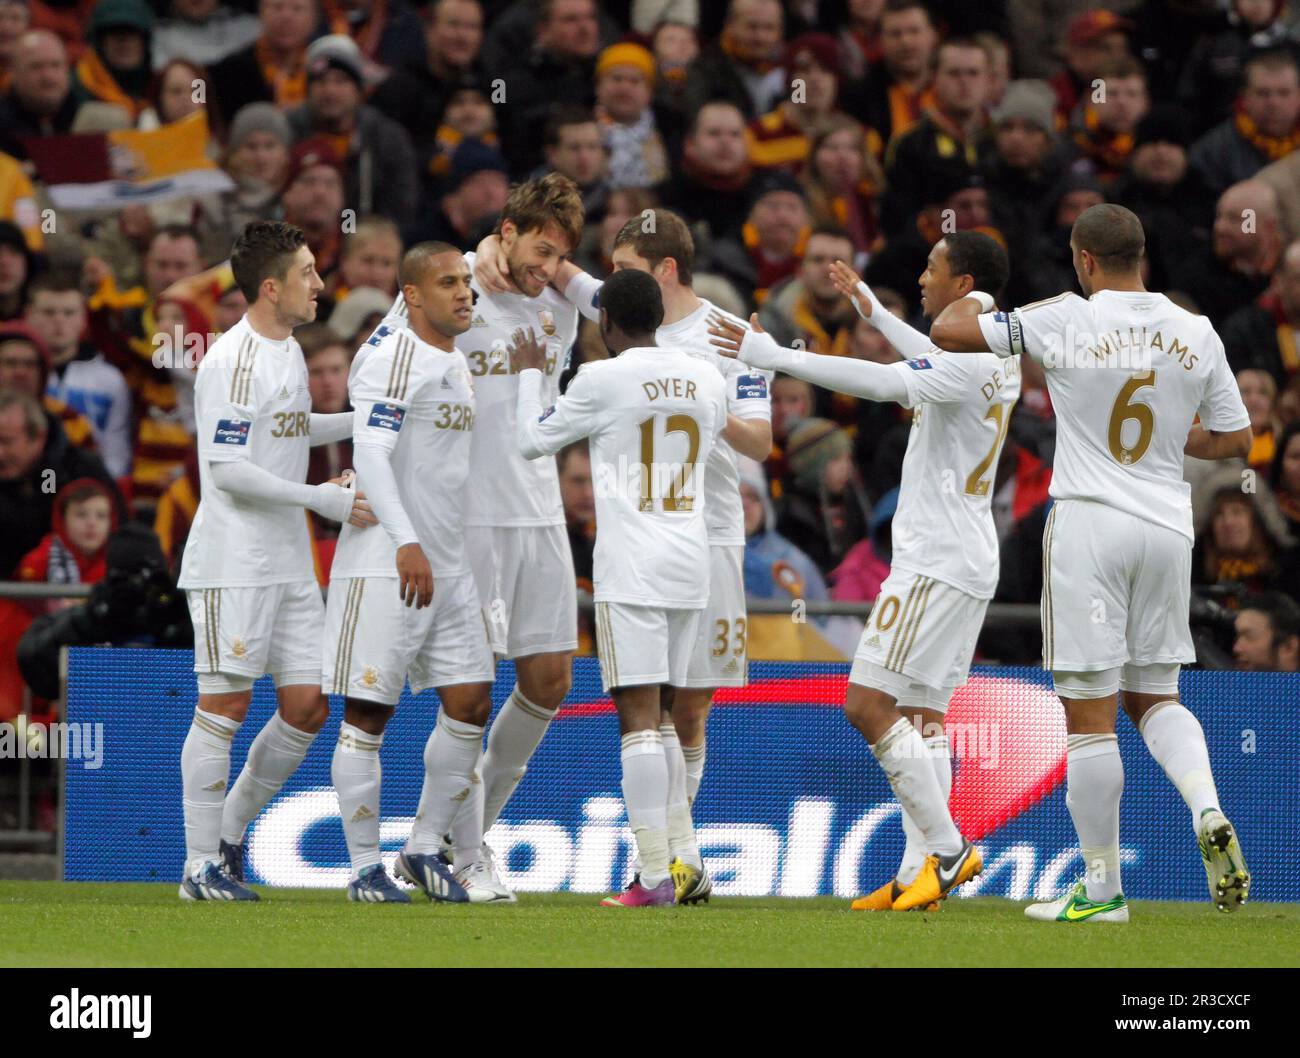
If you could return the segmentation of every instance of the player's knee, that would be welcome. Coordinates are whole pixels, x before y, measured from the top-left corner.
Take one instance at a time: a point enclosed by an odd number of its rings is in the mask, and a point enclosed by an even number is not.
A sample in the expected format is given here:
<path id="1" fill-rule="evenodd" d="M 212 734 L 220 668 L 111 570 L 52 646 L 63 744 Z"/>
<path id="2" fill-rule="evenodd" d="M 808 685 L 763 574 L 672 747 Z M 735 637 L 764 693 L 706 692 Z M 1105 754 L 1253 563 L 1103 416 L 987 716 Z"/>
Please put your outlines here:
<path id="1" fill-rule="evenodd" d="M 571 664 L 566 655 L 563 662 L 535 668 L 526 675 L 521 673 L 518 682 L 520 691 L 529 702 L 549 711 L 557 709 L 569 692 L 572 683 Z"/>
<path id="2" fill-rule="evenodd" d="M 672 721 L 680 741 L 688 745 L 697 745 L 704 738 L 710 703 L 707 699 L 702 703 L 680 695 L 672 708 Z"/>
<path id="3" fill-rule="evenodd" d="M 318 693 L 314 695 L 298 695 L 282 697 L 279 708 L 280 715 L 287 724 L 302 731 L 314 734 L 324 726 L 329 714 L 328 697 Z"/>

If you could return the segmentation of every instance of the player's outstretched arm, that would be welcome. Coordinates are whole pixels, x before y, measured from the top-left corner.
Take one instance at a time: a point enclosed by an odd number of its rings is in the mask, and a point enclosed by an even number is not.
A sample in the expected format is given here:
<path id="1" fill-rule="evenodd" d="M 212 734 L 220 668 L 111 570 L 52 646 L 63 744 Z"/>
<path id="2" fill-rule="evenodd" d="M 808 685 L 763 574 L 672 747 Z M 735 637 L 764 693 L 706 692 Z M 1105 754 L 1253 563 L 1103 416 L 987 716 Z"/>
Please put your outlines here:
<path id="1" fill-rule="evenodd" d="M 735 322 L 719 316 L 712 319 L 710 328 L 711 342 L 721 353 L 757 367 L 783 372 L 832 390 L 871 400 L 901 402 L 907 398 L 906 385 L 902 377 L 892 366 L 844 357 L 829 356 L 779 346 L 758 324 L 757 314 L 753 314 L 749 330 Z"/>
<path id="2" fill-rule="evenodd" d="M 541 400 L 542 370 L 546 361 L 546 347 L 530 328 L 526 334 L 521 330 L 514 332 L 514 340 L 509 350 L 511 369 L 519 372 L 516 409 L 516 442 L 522 455 L 528 460 L 556 454 L 566 445 L 589 434 L 591 430 L 593 410 L 587 376 L 581 371 L 573 380 L 566 395 L 560 397 L 555 405 L 543 413 Z"/>
<path id="3" fill-rule="evenodd" d="M 338 413 L 311 413 L 309 432 L 311 447 L 344 440 L 352 437 L 353 427 L 353 415 L 350 411 Z"/>
<path id="4" fill-rule="evenodd" d="M 852 268 L 842 261 L 835 261 L 830 268 L 830 275 L 838 291 L 852 303 L 860 315 L 879 331 L 904 359 L 914 359 L 932 354 L 936 343 L 928 336 L 917 330 L 891 312 Z M 954 304 L 962 305 L 963 311 L 973 315 L 981 311 L 991 311 L 994 307 L 994 299 L 984 292 L 973 292 Z"/>
<path id="5" fill-rule="evenodd" d="M 1184 449 L 1185 455 L 1207 460 L 1220 460 L 1247 457 L 1253 444 L 1253 432 L 1249 426 L 1235 431 L 1225 432 L 1208 431 L 1199 425 L 1194 425 L 1190 430 Z"/>
<path id="6" fill-rule="evenodd" d="M 378 524 L 364 495 L 332 482 L 310 485 L 281 478 L 246 459 L 209 462 L 213 483 L 224 491 L 244 499 L 276 506 L 290 506 L 307 508 L 333 521 L 346 522 L 362 527 Z"/>

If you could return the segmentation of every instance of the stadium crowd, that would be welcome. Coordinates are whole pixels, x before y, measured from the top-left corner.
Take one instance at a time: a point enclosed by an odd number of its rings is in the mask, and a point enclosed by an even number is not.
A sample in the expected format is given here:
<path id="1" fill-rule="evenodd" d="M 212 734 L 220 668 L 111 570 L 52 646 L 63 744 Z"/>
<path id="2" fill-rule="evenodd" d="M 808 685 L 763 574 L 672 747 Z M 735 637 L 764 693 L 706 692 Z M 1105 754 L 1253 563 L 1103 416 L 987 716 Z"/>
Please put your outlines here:
<path id="1" fill-rule="evenodd" d="M 1300 667 L 1300 44 L 1300 17 L 1282 0 L 1129 0 L 1102 8 L 1069 0 L 729 0 L 260 0 L 0 0 L 0 580 L 98 583 L 113 572 L 110 532 L 127 523 L 153 528 L 119 547 L 119 561 L 173 573 L 199 499 L 191 414 L 194 368 L 205 346 L 245 310 L 226 261 L 235 234 L 251 219 L 283 219 L 304 228 L 326 286 L 317 322 L 299 330 L 316 411 L 344 411 L 351 355 L 392 301 L 403 247 L 438 238 L 470 251 L 491 231 L 512 181 L 556 170 L 580 186 L 587 214 L 576 262 L 604 277 L 616 231 L 647 207 L 665 206 L 683 215 L 695 239 L 694 284 L 703 297 L 813 351 L 887 362 L 898 356 L 834 289 L 828 266 L 851 261 L 895 313 L 922 326 L 917 283 L 930 246 L 947 231 L 983 230 L 1008 248 L 1012 269 L 1003 307 L 1077 289 L 1068 242 L 1072 221 L 1091 204 L 1114 200 L 1137 212 L 1146 230 L 1148 284 L 1215 322 L 1250 412 L 1256 441 L 1246 465 L 1189 467 L 1198 535 L 1193 565 L 1202 621 L 1225 666 L 1293 671 Z M 752 597 L 872 601 L 889 569 L 890 528 L 911 414 L 778 377 L 772 387 L 774 451 L 745 469 L 746 586 Z M 1037 603 L 1041 589 L 1041 540 L 1054 454 L 1054 416 L 1041 371 L 1030 361 L 993 488 L 1003 567 L 996 601 Z M 197 133 L 193 193 L 78 208 L 66 204 L 76 187 L 158 163 L 132 134 Z M 14 716 L 25 694 L 16 645 L 29 626 L 67 604 L 0 599 L 0 721 Z M 578 445 L 558 456 L 578 578 L 590 578 L 594 507 L 588 454 Z M 982 657 L 1034 664 L 1040 643 L 1035 629 L 986 633 Z M 312 449 L 312 484 L 351 465 L 348 442 Z M 337 526 L 313 523 L 318 576 L 326 584 Z M 569 367 L 606 353 L 591 324 L 584 325 Z"/>

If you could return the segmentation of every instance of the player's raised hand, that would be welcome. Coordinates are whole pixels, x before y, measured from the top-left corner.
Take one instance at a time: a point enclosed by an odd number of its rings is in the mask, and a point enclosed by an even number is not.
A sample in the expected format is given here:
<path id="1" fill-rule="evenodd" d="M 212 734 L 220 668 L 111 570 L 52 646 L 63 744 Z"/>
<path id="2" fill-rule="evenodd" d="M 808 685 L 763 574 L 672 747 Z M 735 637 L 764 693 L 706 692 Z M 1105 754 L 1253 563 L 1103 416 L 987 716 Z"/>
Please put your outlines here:
<path id="1" fill-rule="evenodd" d="M 717 348 L 721 354 L 733 358 L 738 358 L 744 338 L 748 330 L 760 334 L 765 333 L 758 321 L 758 316 L 756 312 L 751 315 L 749 328 L 735 321 L 717 314 L 711 316 L 709 320 L 710 325 L 708 333 L 712 336 L 711 345 Z"/>
<path id="2" fill-rule="evenodd" d="M 399 548 L 396 555 L 396 566 L 399 577 L 399 590 L 400 596 L 407 607 L 424 608 L 432 603 L 434 583 L 430 565 L 419 543 L 408 543 Z"/>
<path id="3" fill-rule="evenodd" d="M 474 278 L 483 292 L 487 294 L 519 292 L 510 275 L 506 256 L 502 248 L 499 235 L 491 234 L 483 239 L 476 248 L 473 272 Z"/>
<path id="4" fill-rule="evenodd" d="M 829 275 L 839 293 L 849 299 L 863 318 L 869 317 L 872 312 L 872 299 L 861 292 L 859 285 L 862 281 L 860 276 L 848 265 L 839 259 L 830 264 Z"/>
<path id="5" fill-rule="evenodd" d="M 545 343 L 537 337 L 531 326 L 526 332 L 522 329 L 516 329 L 512 334 L 513 341 L 508 350 L 511 374 L 515 374 L 531 368 L 546 371 L 547 355 Z"/>

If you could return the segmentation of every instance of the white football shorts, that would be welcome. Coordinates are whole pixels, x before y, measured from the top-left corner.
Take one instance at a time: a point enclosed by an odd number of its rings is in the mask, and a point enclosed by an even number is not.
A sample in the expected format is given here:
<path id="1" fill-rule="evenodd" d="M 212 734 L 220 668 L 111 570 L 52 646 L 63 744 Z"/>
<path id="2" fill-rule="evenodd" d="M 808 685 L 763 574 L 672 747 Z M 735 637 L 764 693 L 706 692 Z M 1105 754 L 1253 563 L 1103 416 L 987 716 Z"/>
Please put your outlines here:
<path id="1" fill-rule="evenodd" d="M 1088 672 L 1131 666 L 1190 662 L 1196 659 L 1189 623 L 1191 543 L 1183 534 L 1106 505 L 1086 500 L 1057 500 L 1044 526 L 1042 618 L 1045 669 L 1063 672 Z"/>
<path id="2" fill-rule="evenodd" d="M 620 603 L 596 602 L 594 619 L 597 649 L 604 691 L 649 684 L 665 684 L 676 687 L 684 686 L 692 650 L 704 611 L 656 608 Z"/>
<path id="3" fill-rule="evenodd" d="M 965 684 L 988 603 L 934 578 L 894 568 L 883 584 L 855 654 L 849 680 L 854 683 L 886 692 L 896 699 L 900 707 L 921 707 L 944 711 L 955 688 Z"/>
<path id="4" fill-rule="evenodd" d="M 195 650 L 194 672 L 204 676 L 217 674 L 253 680 L 270 673 L 277 687 L 299 684 L 315 684 L 320 680 L 321 654 L 321 632 L 326 612 L 319 585 L 313 580 L 250 587 L 192 588 L 185 593 L 194 630 Z"/>
<path id="5" fill-rule="evenodd" d="M 370 577 L 333 580 L 326 609 L 326 627 L 321 682 L 324 692 L 389 705 L 396 705 L 408 676 L 414 695 L 429 688 L 494 681 L 495 664 L 472 575 L 466 573 L 459 576 L 435 578 L 432 604 L 424 608 L 407 607 L 400 598 L 398 577 Z"/>
<path id="6" fill-rule="evenodd" d="M 747 615 L 743 571 L 744 545 L 711 545 L 709 549 L 710 578 L 708 602 L 700 620 L 699 635 L 693 649 L 684 686 L 690 688 L 711 688 L 747 685 Z"/>
<path id="7" fill-rule="evenodd" d="M 567 531 L 563 525 L 532 527 L 465 527 L 466 550 L 487 621 L 492 651 L 511 659 L 537 654 L 575 651 L 577 647 L 577 614 L 576 579 Z"/>

